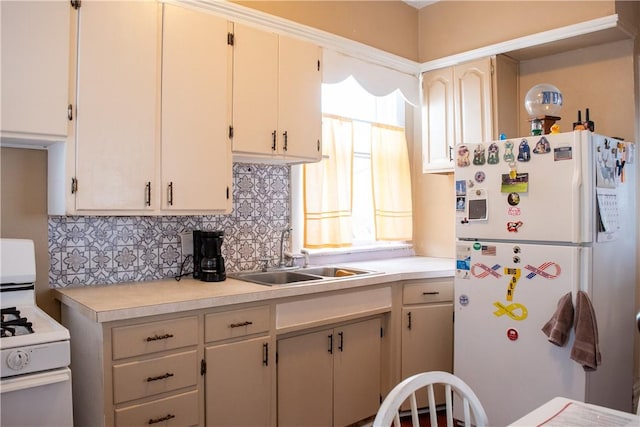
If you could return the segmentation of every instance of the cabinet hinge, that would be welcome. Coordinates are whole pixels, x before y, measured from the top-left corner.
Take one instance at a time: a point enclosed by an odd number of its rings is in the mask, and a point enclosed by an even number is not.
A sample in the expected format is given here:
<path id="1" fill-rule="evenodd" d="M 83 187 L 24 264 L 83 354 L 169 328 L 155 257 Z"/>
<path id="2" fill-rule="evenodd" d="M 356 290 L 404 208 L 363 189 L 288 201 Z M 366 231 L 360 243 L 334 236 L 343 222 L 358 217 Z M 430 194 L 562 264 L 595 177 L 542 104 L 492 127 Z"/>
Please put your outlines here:
<path id="1" fill-rule="evenodd" d="M 202 359 L 201 362 L 200 375 L 202 376 L 206 374 L 206 363 L 205 359 Z"/>
<path id="2" fill-rule="evenodd" d="M 317 63 L 317 70 L 320 71 L 320 60 L 318 60 Z"/>
<path id="3" fill-rule="evenodd" d="M 230 139 L 233 138 L 234 134 L 234 130 L 233 126 L 229 126 L 229 129 L 228 136 Z"/>
<path id="4" fill-rule="evenodd" d="M 81 0 L 70 0 L 70 3 L 73 8 L 77 10 L 78 9 L 81 7 Z"/>
<path id="5" fill-rule="evenodd" d="M 229 187 L 227 185 L 226 192 L 226 196 L 227 200 L 229 199 L 230 195 Z"/>
<path id="6" fill-rule="evenodd" d="M 74 177 L 72 177 L 71 180 L 71 194 L 75 194 L 77 192 L 78 188 L 78 182 L 76 178 Z"/>
<path id="7" fill-rule="evenodd" d="M 231 46 L 234 46 L 234 34 L 230 32 L 227 35 L 227 44 Z"/>

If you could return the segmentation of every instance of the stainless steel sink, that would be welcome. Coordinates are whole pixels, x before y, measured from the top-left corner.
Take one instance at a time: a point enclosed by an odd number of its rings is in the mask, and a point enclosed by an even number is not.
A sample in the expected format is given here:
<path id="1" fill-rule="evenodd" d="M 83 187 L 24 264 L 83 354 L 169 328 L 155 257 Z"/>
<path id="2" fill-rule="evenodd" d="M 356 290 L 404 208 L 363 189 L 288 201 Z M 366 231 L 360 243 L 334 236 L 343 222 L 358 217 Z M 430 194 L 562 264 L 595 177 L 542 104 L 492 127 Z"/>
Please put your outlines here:
<path id="1" fill-rule="evenodd" d="M 253 272 L 241 272 L 228 274 L 228 276 L 232 278 L 269 286 L 276 285 L 282 285 L 324 279 L 320 276 L 302 273 L 295 271 L 281 271 Z"/>
<path id="2" fill-rule="evenodd" d="M 317 281 L 346 278 L 356 275 L 373 274 L 377 272 L 350 268 L 336 267 L 313 267 L 290 270 L 254 271 L 230 273 L 227 276 L 231 278 L 268 286 L 279 285 L 287 285 L 296 284 L 304 282 Z"/>
<path id="3" fill-rule="evenodd" d="M 374 273 L 370 271 L 350 268 L 340 267 L 328 267 L 316 267 L 304 268 L 298 271 L 307 274 L 311 274 L 320 276 L 333 278 L 340 277 L 347 277 L 355 275 L 368 274 Z"/>

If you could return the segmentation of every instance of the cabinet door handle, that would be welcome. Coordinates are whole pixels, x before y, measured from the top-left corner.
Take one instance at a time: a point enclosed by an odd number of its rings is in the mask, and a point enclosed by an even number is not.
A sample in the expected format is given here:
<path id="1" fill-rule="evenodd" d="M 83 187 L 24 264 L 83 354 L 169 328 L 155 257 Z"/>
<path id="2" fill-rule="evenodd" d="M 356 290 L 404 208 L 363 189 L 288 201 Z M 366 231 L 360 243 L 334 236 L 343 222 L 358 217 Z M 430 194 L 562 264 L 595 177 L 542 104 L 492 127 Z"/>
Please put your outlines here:
<path id="1" fill-rule="evenodd" d="M 451 146 L 447 147 L 449 148 L 449 161 L 453 161 L 453 157 L 452 153 L 453 151 L 453 147 Z"/>
<path id="2" fill-rule="evenodd" d="M 155 419 L 150 419 L 148 420 L 148 424 L 150 425 L 166 421 L 170 420 L 176 417 L 175 415 L 169 413 L 166 416 Z"/>
<path id="3" fill-rule="evenodd" d="M 275 129 L 272 133 L 272 148 L 271 146 L 272 151 L 276 151 L 276 139 L 277 133 Z"/>
<path id="4" fill-rule="evenodd" d="M 167 194 L 168 200 L 168 205 L 171 206 L 173 205 L 173 183 L 171 182 L 169 182 L 168 187 L 168 196 Z"/>
<path id="5" fill-rule="evenodd" d="M 162 335 L 157 335 L 157 334 L 153 336 L 147 337 L 146 340 L 148 342 L 160 340 L 165 340 L 171 338 L 175 337 L 173 336 L 175 335 L 167 333 Z"/>
<path id="6" fill-rule="evenodd" d="M 407 313 L 408 319 L 408 330 L 411 330 L 412 328 L 412 317 L 411 312 L 409 312 Z"/>
<path id="7" fill-rule="evenodd" d="M 150 206 L 151 204 L 151 182 L 147 182 L 145 186 L 145 204 L 146 206 Z"/>
<path id="8" fill-rule="evenodd" d="M 288 133 L 286 130 L 283 134 L 284 140 L 283 147 L 283 151 L 287 152 L 288 142 Z"/>
<path id="9" fill-rule="evenodd" d="M 243 322 L 233 323 L 228 326 L 231 328 L 243 327 L 246 326 L 251 325 L 254 323 L 251 321 L 245 321 Z"/>
<path id="10" fill-rule="evenodd" d="M 72 104 L 68 104 L 67 115 L 69 121 L 72 121 L 73 119 L 73 108 Z"/>
<path id="11" fill-rule="evenodd" d="M 423 295 L 439 295 L 440 292 L 438 291 L 431 291 L 427 292 L 423 292 Z"/>
<path id="12" fill-rule="evenodd" d="M 333 334 L 329 334 L 331 335 L 328 335 L 329 343 L 328 353 L 333 354 Z"/>
<path id="13" fill-rule="evenodd" d="M 263 346 L 263 364 L 264 366 L 268 366 L 268 360 L 269 356 L 268 343 L 264 343 Z"/>
<path id="14" fill-rule="evenodd" d="M 153 377 L 147 377 L 146 381 L 149 382 L 151 382 L 166 379 L 174 376 L 174 374 L 172 373 L 167 372 L 165 374 Z"/>
<path id="15" fill-rule="evenodd" d="M 343 352 L 344 348 L 344 336 L 343 332 L 339 332 L 340 339 L 340 343 L 338 347 L 338 349 L 341 351 L 339 352 Z"/>

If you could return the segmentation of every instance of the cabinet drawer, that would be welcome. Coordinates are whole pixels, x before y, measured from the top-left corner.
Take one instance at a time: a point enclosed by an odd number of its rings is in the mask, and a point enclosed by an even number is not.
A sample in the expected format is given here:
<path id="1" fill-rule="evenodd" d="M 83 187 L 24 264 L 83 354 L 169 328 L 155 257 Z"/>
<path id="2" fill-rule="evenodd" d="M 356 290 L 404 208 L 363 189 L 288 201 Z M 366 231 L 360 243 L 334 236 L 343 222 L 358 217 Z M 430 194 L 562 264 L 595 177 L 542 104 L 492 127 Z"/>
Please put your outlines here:
<path id="1" fill-rule="evenodd" d="M 137 405 L 115 410 L 115 423 L 116 427 L 125 427 L 149 425 L 157 425 L 165 427 L 174 426 L 193 426 L 199 424 L 198 396 L 198 391 L 194 390 L 189 392 L 143 404 Z"/>
<path id="2" fill-rule="evenodd" d="M 453 300 L 453 280 L 443 280 L 441 281 L 425 282 L 421 283 L 405 284 L 403 288 L 403 304 L 434 303 L 434 302 L 451 301 Z"/>
<path id="3" fill-rule="evenodd" d="M 198 324 L 196 316 L 130 326 L 113 328 L 112 333 L 112 351 L 114 360 L 139 355 L 146 354 L 198 344 Z"/>
<path id="4" fill-rule="evenodd" d="M 270 311 L 268 306 L 262 306 L 258 307 L 217 313 L 206 315 L 205 320 L 205 338 L 206 342 L 221 340 L 253 334 L 268 331 L 269 329 Z"/>
<path id="5" fill-rule="evenodd" d="M 196 384 L 198 376 L 199 365 L 197 361 L 196 349 L 192 351 L 141 361 L 120 364 L 113 367 L 113 378 L 114 402 L 119 403 L 178 389 Z"/>

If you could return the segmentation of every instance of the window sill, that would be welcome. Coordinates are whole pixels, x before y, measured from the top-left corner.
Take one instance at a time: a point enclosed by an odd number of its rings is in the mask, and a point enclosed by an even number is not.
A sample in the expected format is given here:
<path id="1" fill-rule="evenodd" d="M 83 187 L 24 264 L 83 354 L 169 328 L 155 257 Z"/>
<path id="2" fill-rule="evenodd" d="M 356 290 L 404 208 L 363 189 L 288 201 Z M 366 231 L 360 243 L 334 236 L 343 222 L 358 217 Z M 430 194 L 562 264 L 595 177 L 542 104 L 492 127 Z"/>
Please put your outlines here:
<path id="1" fill-rule="evenodd" d="M 342 248 L 322 249 L 302 249 L 301 253 L 307 253 L 309 257 L 309 264 L 314 265 L 324 265 L 340 263 L 366 261 L 412 256 L 416 255 L 412 245 L 408 243 L 391 243 L 386 245 L 355 246 Z"/>

